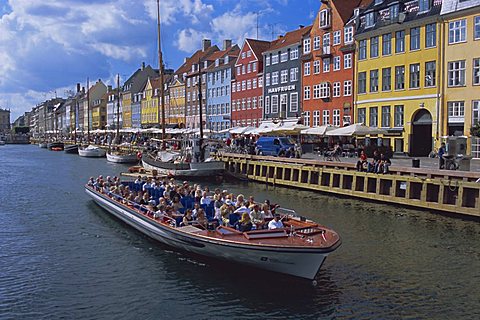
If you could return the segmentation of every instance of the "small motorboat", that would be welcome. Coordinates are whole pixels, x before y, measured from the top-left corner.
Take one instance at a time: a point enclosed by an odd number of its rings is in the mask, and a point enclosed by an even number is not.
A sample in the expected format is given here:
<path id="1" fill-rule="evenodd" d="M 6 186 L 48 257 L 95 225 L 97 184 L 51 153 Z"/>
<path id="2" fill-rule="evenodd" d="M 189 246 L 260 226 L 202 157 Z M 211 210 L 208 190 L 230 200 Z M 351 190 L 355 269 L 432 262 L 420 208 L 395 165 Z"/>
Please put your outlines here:
<path id="1" fill-rule="evenodd" d="M 78 154 L 79 146 L 75 144 L 76 145 L 65 145 L 64 148 L 65 153 L 72 154 Z"/>
<path id="2" fill-rule="evenodd" d="M 55 151 L 62 151 L 64 147 L 64 143 L 63 142 L 55 141 L 47 144 L 47 148 L 50 150 Z M 54 147 L 57 150 L 53 150 Z M 61 150 L 58 150 L 59 149 Z"/>
<path id="3" fill-rule="evenodd" d="M 105 157 L 106 153 L 107 152 L 103 149 L 93 145 L 89 145 L 88 147 L 84 148 L 79 148 L 78 151 L 79 156 L 84 157 L 97 157 L 97 158 L 101 157 Z"/>
<path id="4" fill-rule="evenodd" d="M 37 145 L 41 148 L 47 148 L 47 145 L 49 145 L 45 142 L 41 142 Z"/>
<path id="5" fill-rule="evenodd" d="M 54 151 L 63 151 L 63 148 L 61 147 L 53 147 L 49 150 Z"/>
<path id="6" fill-rule="evenodd" d="M 5 141 L 1 140 L 0 141 L 0 146 L 2 146 L 6 144 Z"/>
<path id="7" fill-rule="evenodd" d="M 106 153 L 107 161 L 115 163 L 134 163 L 139 162 L 139 159 L 141 159 L 141 154 L 135 153 L 127 153 L 119 151 L 110 151 Z"/>

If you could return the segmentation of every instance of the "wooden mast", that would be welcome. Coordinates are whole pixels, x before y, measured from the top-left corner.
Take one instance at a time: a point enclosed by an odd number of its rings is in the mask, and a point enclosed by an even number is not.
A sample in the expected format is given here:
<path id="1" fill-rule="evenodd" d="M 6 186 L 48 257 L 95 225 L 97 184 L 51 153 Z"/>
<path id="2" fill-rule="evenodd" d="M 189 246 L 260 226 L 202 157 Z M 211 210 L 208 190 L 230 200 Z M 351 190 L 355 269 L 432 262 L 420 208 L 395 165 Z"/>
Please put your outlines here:
<path id="1" fill-rule="evenodd" d="M 87 76 L 87 144 L 90 144 L 90 112 L 89 89 L 89 79 Z"/>
<path id="2" fill-rule="evenodd" d="M 117 143 L 120 143 L 119 132 L 119 117 L 120 117 L 119 113 L 120 105 L 120 90 L 119 85 L 120 81 L 119 74 L 117 74 L 117 116 L 116 133 L 116 137 L 115 139 Z"/>
<path id="3" fill-rule="evenodd" d="M 159 68 L 160 78 L 160 89 L 161 109 L 161 113 L 162 135 L 162 145 L 165 150 L 165 140 L 166 136 L 165 123 L 165 101 L 164 78 L 164 71 L 163 56 L 161 46 L 161 32 L 160 13 L 160 9 L 159 0 L 157 0 L 157 29 L 158 51 Z"/>

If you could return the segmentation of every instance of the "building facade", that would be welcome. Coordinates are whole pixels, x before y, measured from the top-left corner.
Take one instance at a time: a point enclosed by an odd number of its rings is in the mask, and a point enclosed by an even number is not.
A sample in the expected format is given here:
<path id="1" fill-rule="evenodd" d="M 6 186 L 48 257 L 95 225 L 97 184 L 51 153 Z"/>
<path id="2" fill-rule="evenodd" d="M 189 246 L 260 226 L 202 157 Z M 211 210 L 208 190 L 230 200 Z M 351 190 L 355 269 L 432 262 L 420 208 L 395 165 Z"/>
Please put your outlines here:
<path id="1" fill-rule="evenodd" d="M 6 133 L 11 130 L 10 129 L 11 125 L 10 124 L 10 110 L 0 108 L 0 133 Z"/>
<path id="2" fill-rule="evenodd" d="M 444 91 L 444 102 L 441 123 L 443 135 L 456 135 L 467 136 L 469 140 L 467 144 L 473 157 L 480 158 L 480 138 L 472 137 L 470 131 L 471 127 L 479 123 L 480 119 L 480 0 L 444 0 L 441 13 L 445 31 L 444 36 L 445 49 L 444 58 L 445 74 L 443 87 Z"/>
<path id="3" fill-rule="evenodd" d="M 183 80 L 183 75 L 175 73 L 168 86 L 170 94 L 169 107 L 167 111 L 167 116 L 170 124 L 176 125 L 181 128 L 185 128 L 185 83 Z"/>
<path id="4" fill-rule="evenodd" d="M 207 128 L 214 131 L 220 131 L 231 127 L 231 84 L 234 65 L 239 53 L 239 48 L 235 44 L 232 48 L 231 41 L 226 40 L 223 47 L 223 50 L 216 52 L 213 56 L 213 61 L 207 71 Z"/>
<path id="5" fill-rule="evenodd" d="M 141 124 L 142 128 L 149 128 L 159 124 L 160 123 L 159 112 L 159 99 L 160 81 L 160 77 L 154 79 L 148 78 L 144 89 L 142 98 L 141 103 Z"/>
<path id="6" fill-rule="evenodd" d="M 303 51 L 301 72 L 303 88 L 301 93 L 302 101 L 304 124 L 313 127 L 323 125 L 344 126 L 352 123 L 353 107 L 353 98 L 355 51 L 355 45 L 354 36 L 356 28 L 356 23 L 359 13 L 359 9 L 369 4 L 372 0 L 353 0 L 349 1 L 337 0 L 331 0 L 322 2 L 310 32 L 303 37 Z"/>
<path id="7" fill-rule="evenodd" d="M 264 102 L 263 115 L 263 119 L 286 119 L 299 118 L 302 112 L 300 104 L 300 97 L 302 92 L 301 83 L 301 64 L 302 48 L 301 44 L 304 35 L 310 32 L 312 26 L 308 26 L 289 32 L 282 36 L 272 43 L 269 49 L 263 53 L 264 67 L 264 81 L 263 96 Z M 247 90 L 250 84 L 247 81 Z"/>
<path id="8" fill-rule="evenodd" d="M 118 127 L 121 128 L 123 127 L 123 118 L 122 99 L 118 99 L 120 90 L 117 88 L 108 91 L 107 104 L 107 129 L 116 129 L 118 120 Z"/>
<path id="9" fill-rule="evenodd" d="M 441 41 L 442 37 L 440 20 L 441 0 L 430 1 L 426 0 L 373 0 L 360 15 L 359 26 L 356 36 L 357 45 L 356 66 L 357 74 L 355 90 L 355 106 L 356 122 L 364 123 L 372 127 L 380 127 L 389 132 L 376 142 L 392 147 L 395 152 L 404 152 L 414 156 L 427 156 L 432 151 L 434 144 L 439 142 L 441 134 L 438 124 L 440 115 L 441 102 Z"/>
<path id="10" fill-rule="evenodd" d="M 269 49 L 271 43 L 267 41 L 256 40 L 252 39 L 246 39 L 243 44 L 238 57 L 235 63 L 234 76 L 231 87 L 231 114 L 232 126 L 253 126 L 258 127 L 263 118 L 263 52 Z"/>

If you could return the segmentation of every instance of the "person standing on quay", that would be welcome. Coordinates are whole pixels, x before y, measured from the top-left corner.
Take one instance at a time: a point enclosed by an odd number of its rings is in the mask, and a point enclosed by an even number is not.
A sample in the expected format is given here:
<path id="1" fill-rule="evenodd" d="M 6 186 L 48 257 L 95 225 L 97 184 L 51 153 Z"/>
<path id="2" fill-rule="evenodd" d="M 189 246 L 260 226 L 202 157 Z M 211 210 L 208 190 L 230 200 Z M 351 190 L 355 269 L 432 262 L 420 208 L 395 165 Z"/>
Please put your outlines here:
<path id="1" fill-rule="evenodd" d="M 441 146 L 438 151 L 439 163 L 439 169 L 444 169 L 445 165 L 445 161 L 443 157 L 443 156 L 446 152 L 446 150 L 445 143 L 441 143 Z"/>

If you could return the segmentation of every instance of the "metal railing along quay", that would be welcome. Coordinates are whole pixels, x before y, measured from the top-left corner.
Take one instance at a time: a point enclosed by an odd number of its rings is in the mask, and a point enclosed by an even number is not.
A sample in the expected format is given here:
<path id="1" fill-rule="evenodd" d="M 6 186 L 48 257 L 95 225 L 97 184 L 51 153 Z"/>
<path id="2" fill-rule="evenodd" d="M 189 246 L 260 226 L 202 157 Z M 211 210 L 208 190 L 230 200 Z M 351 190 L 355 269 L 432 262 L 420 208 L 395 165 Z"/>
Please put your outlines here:
<path id="1" fill-rule="evenodd" d="M 480 172 L 471 172 L 440 170 L 391 166 L 389 174 L 380 174 L 357 171 L 355 164 L 342 162 L 321 161 L 317 160 L 284 158 L 225 153 L 218 153 L 217 158 L 225 162 L 225 168 L 232 175 L 254 181 L 262 182 L 274 185 L 292 187 L 383 202 L 464 215 L 480 217 L 480 183 L 476 182 L 480 179 Z"/>

